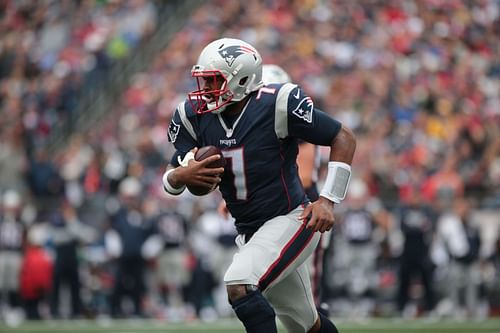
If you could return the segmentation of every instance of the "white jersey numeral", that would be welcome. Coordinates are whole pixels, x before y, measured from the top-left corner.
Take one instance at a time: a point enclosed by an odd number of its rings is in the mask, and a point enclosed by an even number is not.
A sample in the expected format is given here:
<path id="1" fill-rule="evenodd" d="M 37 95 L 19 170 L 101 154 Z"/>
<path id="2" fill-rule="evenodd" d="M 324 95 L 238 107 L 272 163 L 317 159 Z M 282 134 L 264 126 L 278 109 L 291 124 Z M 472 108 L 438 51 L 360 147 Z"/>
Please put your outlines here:
<path id="1" fill-rule="evenodd" d="M 263 87 L 259 89 L 256 99 L 260 99 L 262 94 L 263 93 L 274 94 L 276 91 L 276 89 L 274 88 Z"/>
<path id="2" fill-rule="evenodd" d="M 235 149 L 229 150 L 223 150 L 222 152 L 225 158 L 231 159 L 231 171 L 234 176 L 234 184 L 236 191 L 236 198 L 239 200 L 247 200 L 247 192 L 245 172 L 244 168 L 243 147 Z"/>

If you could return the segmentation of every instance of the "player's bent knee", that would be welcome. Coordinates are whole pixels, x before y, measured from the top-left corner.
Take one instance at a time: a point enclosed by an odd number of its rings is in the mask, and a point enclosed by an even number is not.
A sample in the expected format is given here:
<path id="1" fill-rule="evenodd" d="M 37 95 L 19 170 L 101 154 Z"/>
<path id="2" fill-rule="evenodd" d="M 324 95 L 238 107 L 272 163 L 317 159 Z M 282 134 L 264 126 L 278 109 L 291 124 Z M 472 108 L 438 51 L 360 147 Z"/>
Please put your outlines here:
<path id="1" fill-rule="evenodd" d="M 237 316 L 244 325 L 247 331 L 253 333 L 272 333 L 277 332 L 274 310 L 269 303 L 263 296 L 259 290 L 250 291 L 250 292 L 242 297 L 237 299 L 232 302 L 232 306 Z M 242 290 L 245 290 L 244 285 Z"/>
<path id="2" fill-rule="evenodd" d="M 238 285 L 227 285 L 226 288 L 230 304 L 232 304 L 239 299 L 243 298 L 247 294 L 247 290 L 246 286 L 241 284 L 236 284 Z"/>
<path id="3" fill-rule="evenodd" d="M 321 313 L 319 312 L 320 325 L 319 330 L 314 331 L 314 332 L 321 333 L 339 333 L 338 329 L 336 327 L 333 323 L 332 321 L 331 321 L 325 316 Z"/>

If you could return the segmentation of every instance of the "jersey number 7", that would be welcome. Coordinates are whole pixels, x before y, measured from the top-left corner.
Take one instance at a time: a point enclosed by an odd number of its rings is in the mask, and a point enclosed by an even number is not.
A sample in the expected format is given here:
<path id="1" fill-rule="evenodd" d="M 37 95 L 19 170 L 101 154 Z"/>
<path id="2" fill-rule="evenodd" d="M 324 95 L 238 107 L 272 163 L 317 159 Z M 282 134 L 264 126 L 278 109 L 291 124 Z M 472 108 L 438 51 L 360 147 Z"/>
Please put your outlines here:
<path id="1" fill-rule="evenodd" d="M 230 159 L 232 163 L 230 163 L 231 167 L 231 171 L 234 176 L 234 184 L 236 191 L 236 199 L 241 200 L 247 200 L 247 190 L 245 173 L 244 166 L 244 157 L 243 147 L 229 150 L 223 150 L 222 152 L 225 158 Z"/>
<path id="2" fill-rule="evenodd" d="M 231 171 L 234 176 L 234 184 L 236 191 L 236 200 L 247 200 L 247 189 L 245 172 L 244 167 L 244 154 L 243 147 L 234 149 L 228 150 L 223 150 L 222 152 L 225 158 L 232 160 L 231 167 Z M 275 88 L 263 87 L 259 89 L 256 99 L 257 100 L 261 98 L 262 93 L 275 94 L 276 90 Z"/>

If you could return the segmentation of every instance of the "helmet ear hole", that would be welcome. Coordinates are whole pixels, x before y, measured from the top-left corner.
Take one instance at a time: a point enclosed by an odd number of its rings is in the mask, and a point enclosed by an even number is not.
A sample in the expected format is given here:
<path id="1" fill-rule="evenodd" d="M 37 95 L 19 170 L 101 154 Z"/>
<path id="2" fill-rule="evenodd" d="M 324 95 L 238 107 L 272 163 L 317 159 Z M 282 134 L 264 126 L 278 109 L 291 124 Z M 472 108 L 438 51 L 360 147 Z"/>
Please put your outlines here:
<path id="1" fill-rule="evenodd" d="M 244 76 L 246 77 L 241 78 L 239 82 L 240 87 L 241 86 L 244 86 L 248 79 L 248 76 Z"/>

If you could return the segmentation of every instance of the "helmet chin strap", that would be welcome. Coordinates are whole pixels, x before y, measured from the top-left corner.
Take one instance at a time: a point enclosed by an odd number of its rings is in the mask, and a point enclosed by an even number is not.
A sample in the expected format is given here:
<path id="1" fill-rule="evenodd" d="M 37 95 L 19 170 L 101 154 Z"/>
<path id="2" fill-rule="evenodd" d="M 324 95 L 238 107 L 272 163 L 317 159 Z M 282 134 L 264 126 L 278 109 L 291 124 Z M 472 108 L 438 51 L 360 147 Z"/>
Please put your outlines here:
<path id="1" fill-rule="evenodd" d="M 230 101 L 216 109 L 215 109 L 218 104 L 220 104 L 219 105 L 224 103 L 223 96 L 220 96 L 218 102 L 218 103 L 214 101 L 215 102 L 207 103 L 208 110 L 209 109 L 211 109 L 211 113 L 218 114 L 223 112 L 226 108 L 228 106 L 236 102 L 237 101 Z"/>
<path id="2" fill-rule="evenodd" d="M 227 104 L 222 106 L 217 109 L 211 111 L 211 113 L 215 114 L 219 114 L 223 112 L 230 103 Z M 211 103 L 207 105 L 210 106 L 210 104 L 214 104 L 216 103 Z M 215 105 L 214 106 L 215 108 Z"/>

